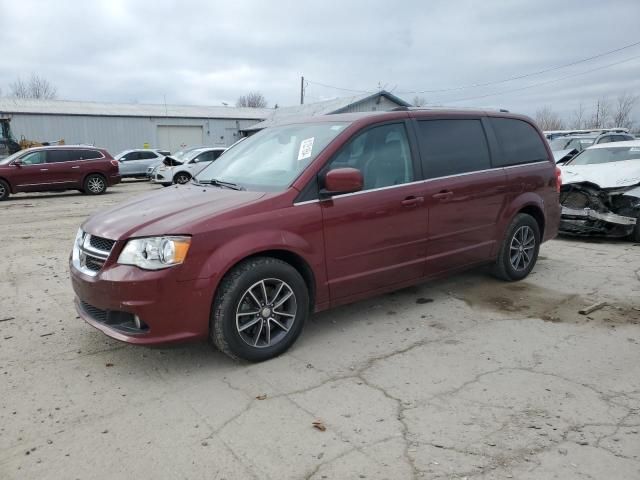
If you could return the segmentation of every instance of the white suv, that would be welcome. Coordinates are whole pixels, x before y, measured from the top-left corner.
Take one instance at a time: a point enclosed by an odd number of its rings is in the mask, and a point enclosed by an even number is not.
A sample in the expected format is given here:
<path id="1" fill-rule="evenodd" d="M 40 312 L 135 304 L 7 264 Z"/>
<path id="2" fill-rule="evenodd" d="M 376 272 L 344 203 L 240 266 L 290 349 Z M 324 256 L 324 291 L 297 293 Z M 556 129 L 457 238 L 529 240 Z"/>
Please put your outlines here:
<path id="1" fill-rule="evenodd" d="M 226 149 L 222 147 L 205 147 L 192 150 L 183 155 L 180 159 L 176 159 L 170 156 L 165 158 L 162 165 L 155 169 L 151 181 L 166 186 L 173 184 L 185 184 L 212 162 L 218 158 Z"/>

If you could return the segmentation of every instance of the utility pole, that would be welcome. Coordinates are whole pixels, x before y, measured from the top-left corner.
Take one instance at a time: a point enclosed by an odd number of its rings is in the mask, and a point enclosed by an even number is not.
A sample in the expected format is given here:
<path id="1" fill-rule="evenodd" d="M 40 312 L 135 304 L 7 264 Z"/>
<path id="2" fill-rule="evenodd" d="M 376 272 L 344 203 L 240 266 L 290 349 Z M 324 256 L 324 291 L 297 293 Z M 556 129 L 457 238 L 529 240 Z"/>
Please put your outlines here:
<path id="1" fill-rule="evenodd" d="M 595 128 L 600 128 L 599 115 L 600 117 L 599 98 L 597 102 L 596 117 L 596 122 Z"/>
<path id="2" fill-rule="evenodd" d="M 301 76 L 300 91 L 300 103 L 301 105 L 304 104 L 304 76 Z"/>

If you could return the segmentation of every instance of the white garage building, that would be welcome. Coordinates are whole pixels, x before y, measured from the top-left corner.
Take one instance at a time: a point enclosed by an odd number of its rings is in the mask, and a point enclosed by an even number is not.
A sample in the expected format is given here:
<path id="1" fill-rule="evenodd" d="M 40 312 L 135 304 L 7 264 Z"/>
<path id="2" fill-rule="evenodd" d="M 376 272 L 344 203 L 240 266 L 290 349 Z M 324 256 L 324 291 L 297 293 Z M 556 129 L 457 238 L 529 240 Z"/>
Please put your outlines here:
<path id="1" fill-rule="evenodd" d="M 401 106 L 410 106 L 407 102 L 385 91 L 348 97 L 336 98 L 319 102 L 288 107 L 263 109 L 216 106 L 188 106 L 145 104 L 128 104 L 50 100 L 29 100 L 0 97 L 0 117 L 11 117 L 11 128 L 16 141 L 22 138 L 39 142 L 55 142 L 62 139 L 68 144 L 87 144 L 105 148 L 114 155 L 123 150 L 146 146 L 165 149 L 174 152 L 187 146 L 230 146 L 242 136 L 251 134 L 263 128 L 286 122 L 296 117 L 339 113 L 389 110 Z"/>
<path id="2" fill-rule="evenodd" d="M 105 148 L 112 154 L 131 148 L 141 148 L 146 144 L 153 148 L 161 148 L 176 151 L 185 146 L 203 145 L 208 146 L 229 146 L 240 138 L 241 131 L 269 117 L 273 109 L 242 108 L 218 106 L 190 106 L 126 104 L 49 100 L 28 100 L 8 98 L 0 98 L 0 115 L 11 117 L 11 130 L 18 141 L 21 137 L 38 142 L 53 142 L 63 139 L 68 144 L 89 144 Z"/>

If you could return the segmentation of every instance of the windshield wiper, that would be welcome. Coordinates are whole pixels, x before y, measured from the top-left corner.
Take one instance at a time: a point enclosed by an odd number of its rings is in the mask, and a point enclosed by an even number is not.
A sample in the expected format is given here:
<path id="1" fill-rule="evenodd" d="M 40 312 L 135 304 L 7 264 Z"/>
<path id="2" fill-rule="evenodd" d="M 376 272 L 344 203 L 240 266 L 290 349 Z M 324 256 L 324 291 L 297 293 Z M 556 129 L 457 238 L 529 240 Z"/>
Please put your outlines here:
<path id="1" fill-rule="evenodd" d="M 212 179 L 208 180 L 198 180 L 199 183 L 203 184 L 207 184 L 229 189 L 236 190 L 245 190 L 245 188 L 235 183 L 223 181 L 218 179 Z"/>

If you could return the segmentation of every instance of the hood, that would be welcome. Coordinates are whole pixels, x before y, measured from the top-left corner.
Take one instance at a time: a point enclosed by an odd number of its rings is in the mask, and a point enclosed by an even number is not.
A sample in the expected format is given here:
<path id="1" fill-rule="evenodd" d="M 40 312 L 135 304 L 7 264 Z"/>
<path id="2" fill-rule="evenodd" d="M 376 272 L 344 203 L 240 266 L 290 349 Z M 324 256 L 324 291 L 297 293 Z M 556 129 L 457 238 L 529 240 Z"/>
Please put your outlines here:
<path id="1" fill-rule="evenodd" d="M 567 184 L 589 182 L 594 184 L 601 188 L 611 188 L 632 186 L 640 183 L 640 160 L 631 160 L 589 165 L 568 165 L 560 166 L 562 173 L 562 183 Z"/>
<path id="2" fill-rule="evenodd" d="M 96 213 L 84 222 L 81 229 L 95 235 L 110 239 L 117 240 L 138 236 L 149 236 L 169 234 L 191 234 L 194 224 L 259 199 L 267 194 L 260 192 L 253 192 L 229 190 L 210 186 L 183 185 L 167 188 L 137 197 L 104 211 Z"/>
<path id="3" fill-rule="evenodd" d="M 561 161 L 567 159 L 564 157 L 568 157 L 573 155 L 578 152 L 577 151 L 576 149 L 566 149 L 564 150 L 552 151 L 554 157 L 554 161 L 557 163 Z"/>

